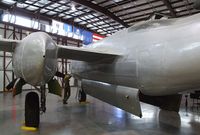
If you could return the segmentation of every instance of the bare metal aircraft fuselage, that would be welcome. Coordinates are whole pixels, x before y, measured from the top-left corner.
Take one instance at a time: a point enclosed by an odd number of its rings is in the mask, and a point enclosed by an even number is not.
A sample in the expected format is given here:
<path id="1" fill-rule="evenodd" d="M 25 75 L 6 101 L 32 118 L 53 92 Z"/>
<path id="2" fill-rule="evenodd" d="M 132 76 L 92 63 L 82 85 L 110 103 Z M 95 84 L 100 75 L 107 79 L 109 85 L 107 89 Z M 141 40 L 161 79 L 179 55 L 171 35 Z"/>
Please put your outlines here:
<path id="1" fill-rule="evenodd" d="M 125 86 L 139 89 L 143 94 L 155 96 L 175 94 L 176 93 L 187 90 L 196 89 L 200 87 L 200 36 L 200 14 L 199 14 L 186 18 L 167 20 L 162 20 L 146 22 L 122 31 L 116 34 L 91 45 L 94 49 L 109 48 L 113 48 L 113 50 L 123 54 L 123 56 L 117 58 L 111 63 L 106 64 L 107 60 L 97 61 L 95 63 L 79 62 L 72 62 L 72 74 L 73 74 L 80 79 L 94 80 L 111 84 Z"/>

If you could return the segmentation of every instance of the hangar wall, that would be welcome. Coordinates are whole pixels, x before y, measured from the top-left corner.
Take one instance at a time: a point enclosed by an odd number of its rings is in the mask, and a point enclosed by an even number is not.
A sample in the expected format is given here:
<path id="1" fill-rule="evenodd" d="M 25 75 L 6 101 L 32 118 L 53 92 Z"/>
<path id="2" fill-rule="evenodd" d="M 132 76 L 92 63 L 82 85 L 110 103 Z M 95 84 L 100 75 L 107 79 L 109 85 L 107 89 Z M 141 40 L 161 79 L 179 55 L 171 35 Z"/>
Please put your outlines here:
<path id="1" fill-rule="evenodd" d="M 12 54 L 7 52 L 4 52 L 0 51 L 0 91 L 3 91 L 4 89 L 4 84 L 5 86 L 10 82 L 11 82 L 14 77 L 15 77 L 13 72 L 12 69 Z M 17 39 L 19 40 L 25 37 L 27 35 L 24 33 L 28 32 L 24 30 L 20 31 L 14 27 L 13 26 L 9 26 L 2 23 L 0 25 L 0 37 L 2 38 L 13 39 Z M 28 85 L 26 85 L 25 88 L 30 88 L 30 86 Z"/>

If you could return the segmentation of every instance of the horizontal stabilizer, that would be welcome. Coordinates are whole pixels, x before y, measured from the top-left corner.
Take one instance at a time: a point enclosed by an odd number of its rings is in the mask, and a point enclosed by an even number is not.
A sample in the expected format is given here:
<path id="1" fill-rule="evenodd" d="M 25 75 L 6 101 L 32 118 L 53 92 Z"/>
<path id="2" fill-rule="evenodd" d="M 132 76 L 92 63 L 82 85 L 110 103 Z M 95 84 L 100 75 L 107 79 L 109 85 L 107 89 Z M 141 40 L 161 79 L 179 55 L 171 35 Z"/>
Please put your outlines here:
<path id="1" fill-rule="evenodd" d="M 58 45 L 58 58 L 62 58 L 76 60 L 90 62 L 96 62 L 102 60 L 113 60 L 117 57 L 121 55 L 107 50 L 105 51 L 106 50 L 102 51 L 93 49 L 95 48 L 83 47 L 76 47 L 66 46 Z"/>
<path id="2" fill-rule="evenodd" d="M 0 51 L 13 52 L 14 52 L 14 50 L 16 46 L 20 41 L 16 40 L 6 39 L 0 39 Z"/>

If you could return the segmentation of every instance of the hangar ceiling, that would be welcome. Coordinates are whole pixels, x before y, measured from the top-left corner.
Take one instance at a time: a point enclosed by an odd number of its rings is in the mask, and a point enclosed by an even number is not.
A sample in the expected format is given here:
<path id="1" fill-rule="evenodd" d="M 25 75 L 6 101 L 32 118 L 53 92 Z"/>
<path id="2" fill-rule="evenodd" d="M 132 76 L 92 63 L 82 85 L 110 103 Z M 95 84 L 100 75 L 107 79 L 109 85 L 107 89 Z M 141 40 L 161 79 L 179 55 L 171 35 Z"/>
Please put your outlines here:
<path id="1" fill-rule="evenodd" d="M 62 21 L 68 23 L 96 32 L 103 35 L 109 35 L 114 33 L 122 29 L 133 25 L 138 22 L 148 20 L 152 15 L 156 13 L 160 13 L 173 18 L 185 16 L 194 14 L 200 11 L 193 9 L 193 0 L 0 0 L 0 8 L 11 10 L 17 13 L 17 12 L 22 13 L 26 12 L 30 15 L 35 16 L 41 16 Z"/>

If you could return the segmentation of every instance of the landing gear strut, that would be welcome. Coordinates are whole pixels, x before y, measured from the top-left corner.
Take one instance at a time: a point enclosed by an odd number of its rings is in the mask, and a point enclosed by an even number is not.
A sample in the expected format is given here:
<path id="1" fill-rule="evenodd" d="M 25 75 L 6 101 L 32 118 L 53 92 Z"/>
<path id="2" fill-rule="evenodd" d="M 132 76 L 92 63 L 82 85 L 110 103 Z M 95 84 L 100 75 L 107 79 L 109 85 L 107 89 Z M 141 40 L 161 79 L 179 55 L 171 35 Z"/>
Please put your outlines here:
<path id="1" fill-rule="evenodd" d="M 43 113 L 47 112 L 46 111 L 46 94 L 45 85 L 44 85 L 40 87 L 41 91 L 41 106 L 40 111 Z"/>
<path id="2" fill-rule="evenodd" d="M 30 92 L 26 95 L 25 102 L 25 126 L 32 127 L 39 127 L 40 119 L 40 110 L 42 113 L 46 112 L 46 94 L 45 85 L 41 86 L 40 90 L 41 94 L 41 107 L 40 109 L 39 101 L 39 97 L 37 93 L 35 92 Z"/>

